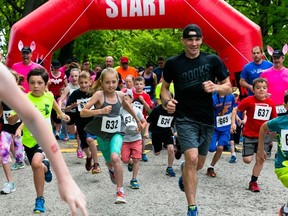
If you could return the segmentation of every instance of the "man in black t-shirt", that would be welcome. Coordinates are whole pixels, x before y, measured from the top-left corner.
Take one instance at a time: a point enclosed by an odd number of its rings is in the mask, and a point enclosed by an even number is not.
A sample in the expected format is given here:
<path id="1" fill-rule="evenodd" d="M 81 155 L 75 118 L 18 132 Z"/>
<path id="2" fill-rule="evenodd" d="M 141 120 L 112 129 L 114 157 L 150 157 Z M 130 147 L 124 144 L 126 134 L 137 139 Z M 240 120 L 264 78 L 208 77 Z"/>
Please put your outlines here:
<path id="1" fill-rule="evenodd" d="M 174 57 L 169 58 L 165 64 L 163 72 L 163 82 L 161 90 L 161 96 L 163 105 L 167 108 L 168 112 L 175 113 L 175 120 L 176 128 L 180 145 L 185 157 L 185 163 L 181 164 L 182 175 L 179 179 L 179 186 L 181 190 L 185 191 L 188 205 L 188 215 L 197 215 L 196 197 L 197 175 L 197 170 L 203 168 L 208 151 L 209 145 L 213 132 L 213 127 L 214 119 L 212 97 L 212 92 L 228 94 L 232 92 L 231 84 L 229 78 L 229 72 L 219 57 L 213 54 L 206 53 L 199 51 L 203 40 L 201 28 L 194 24 L 190 24 L 185 27 L 181 40 L 185 48 L 184 52 Z M 172 81 L 174 82 L 175 94 L 175 99 L 171 98 L 169 91 L 169 86 Z"/>

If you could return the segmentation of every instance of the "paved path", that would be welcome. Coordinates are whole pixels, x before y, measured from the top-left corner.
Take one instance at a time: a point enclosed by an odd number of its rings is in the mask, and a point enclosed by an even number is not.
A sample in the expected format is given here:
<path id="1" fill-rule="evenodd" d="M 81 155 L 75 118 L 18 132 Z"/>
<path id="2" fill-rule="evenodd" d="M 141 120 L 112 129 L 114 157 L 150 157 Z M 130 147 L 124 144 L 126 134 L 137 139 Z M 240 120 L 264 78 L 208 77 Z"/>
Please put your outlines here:
<path id="1" fill-rule="evenodd" d="M 111 183 L 102 155 L 99 159 L 103 172 L 97 175 L 93 175 L 85 171 L 84 164 L 85 160 L 76 158 L 75 148 L 73 142 L 69 143 L 59 142 L 63 151 L 68 148 L 73 149 L 72 153 L 63 153 L 73 177 L 86 195 L 88 202 L 88 210 L 91 216 L 183 216 L 186 215 L 186 200 L 183 192 L 178 189 L 177 183 L 180 172 L 179 166 L 181 161 L 176 161 L 174 166 L 177 178 L 171 178 L 165 175 L 167 156 L 166 151 L 162 151 L 159 157 L 154 156 L 152 152 L 148 153 L 149 162 L 141 162 L 140 167 L 140 172 L 138 178 L 140 186 L 140 190 L 132 190 L 129 186 L 131 175 L 124 164 L 124 186 L 127 197 L 127 204 L 123 205 L 118 205 L 114 204 L 115 194 L 115 186 Z M 205 216 L 213 215 L 220 216 L 273 216 L 277 215 L 277 210 L 287 198 L 287 191 L 276 177 L 273 171 L 273 159 L 268 160 L 259 179 L 259 185 L 262 189 L 260 193 L 253 193 L 247 190 L 248 183 L 251 177 L 251 170 L 253 166 L 244 164 L 241 160 L 241 155 L 237 154 L 238 160 L 236 164 L 229 164 L 228 162 L 230 155 L 226 153 L 222 157 L 216 167 L 217 177 L 212 178 L 205 175 L 207 167 L 211 160 L 211 154 L 209 154 L 204 169 L 199 172 L 199 181 L 197 195 L 197 199 L 199 207 L 200 215 Z M 34 207 L 35 192 L 32 177 L 32 172 L 29 166 L 24 169 L 12 172 L 17 183 L 17 191 L 11 194 L 0 196 L 0 216 L 31 215 Z M 58 194 L 56 181 L 55 179 L 50 183 L 45 185 L 45 195 L 47 212 L 44 215 L 59 216 L 69 215 L 69 207 L 61 201 Z M 2 184 L 4 180 L 4 174 L 2 169 L 0 169 L 0 179 Z"/>

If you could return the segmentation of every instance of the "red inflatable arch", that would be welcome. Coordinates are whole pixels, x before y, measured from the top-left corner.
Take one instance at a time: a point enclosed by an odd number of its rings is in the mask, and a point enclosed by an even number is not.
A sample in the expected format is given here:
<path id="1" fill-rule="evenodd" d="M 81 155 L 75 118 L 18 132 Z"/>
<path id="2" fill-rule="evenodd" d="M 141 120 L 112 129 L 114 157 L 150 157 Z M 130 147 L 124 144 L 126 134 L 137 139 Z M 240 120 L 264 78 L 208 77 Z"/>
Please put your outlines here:
<path id="1" fill-rule="evenodd" d="M 18 43 L 21 39 L 25 46 L 29 46 L 33 40 L 37 46 L 33 54 L 33 58 L 43 55 L 46 63 L 50 62 L 52 53 L 80 35 L 90 30 L 131 29 L 183 28 L 190 23 L 196 23 L 202 28 L 205 43 L 217 52 L 231 72 L 231 79 L 234 80 L 234 73 L 241 71 L 243 66 L 248 62 L 252 60 L 251 51 L 252 47 L 256 45 L 262 46 L 262 39 L 260 27 L 241 14 L 222 0 L 50 0 L 39 8 L 19 21 L 12 27 L 7 59 L 7 65 L 10 66 L 16 62 L 21 61 L 21 57 L 18 49 Z"/>

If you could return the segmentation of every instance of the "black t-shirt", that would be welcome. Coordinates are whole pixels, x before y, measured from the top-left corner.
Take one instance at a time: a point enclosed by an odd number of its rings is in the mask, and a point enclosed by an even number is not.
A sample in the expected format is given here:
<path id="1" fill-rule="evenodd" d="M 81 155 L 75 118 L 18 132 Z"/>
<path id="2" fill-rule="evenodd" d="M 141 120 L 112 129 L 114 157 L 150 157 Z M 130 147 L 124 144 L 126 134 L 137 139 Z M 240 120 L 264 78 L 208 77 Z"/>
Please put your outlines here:
<path id="1" fill-rule="evenodd" d="M 184 115 L 196 121 L 203 123 L 212 125 L 214 121 L 213 116 L 213 107 L 212 94 L 204 91 L 202 84 L 205 81 L 211 80 L 212 82 L 216 83 L 216 79 L 221 82 L 230 75 L 226 67 L 222 61 L 217 55 L 201 52 L 200 55 L 194 59 L 187 58 L 184 52 L 179 55 L 168 59 L 165 64 L 163 74 L 164 80 L 169 83 L 174 82 L 175 94 L 175 99 L 179 102 L 176 106 L 176 117 Z"/>
<path id="2" fill-rule="evenodd" d="M 77 127 L 83 129 L 86 125 L 88 123 L 93 119 L 93 117 L 83 118 L 80 117 L 80 112 L 86 104 L 91 97 L 91 94 L 84 92 L 83 92 L 79 89 L 78 89 L 74 91 L 73 92 L 69 97 L 66 106 L 68 106 L 75 102 L 79 103 L 78 104 L 78 106 L 76 108 L 76 119 L 75 123 Z M 78 100 L 78 102 L 76 101 Z"/>
<path id="3" fill-rule="evenodd" d="M 171 126 L 172 128 L 174 124 L 174 114 L 171 114 L 166 111 L 162 106 L 163 105 L 159 105 L 155 107 L 149 115 L 147 119 L 147 122 L 150 123 L 149 130 L 153 135 L 153 133 L 158 134 L 163 134 L 161 133 L 167 134 L 172 136 Z"/>
<path id="4" fill-rule="evenodd" d="M 3 112 L 3 122 L 2 131 L 5 131 L 11 134 L 15 134 L 15 133 L 17 129 L 21 123 L 20 119 L 16 124 L 12 125 L 9 124 L 7 120 L 7 119 L 11 114 L 12 110 L 7 105 L 2 102 Z"/>

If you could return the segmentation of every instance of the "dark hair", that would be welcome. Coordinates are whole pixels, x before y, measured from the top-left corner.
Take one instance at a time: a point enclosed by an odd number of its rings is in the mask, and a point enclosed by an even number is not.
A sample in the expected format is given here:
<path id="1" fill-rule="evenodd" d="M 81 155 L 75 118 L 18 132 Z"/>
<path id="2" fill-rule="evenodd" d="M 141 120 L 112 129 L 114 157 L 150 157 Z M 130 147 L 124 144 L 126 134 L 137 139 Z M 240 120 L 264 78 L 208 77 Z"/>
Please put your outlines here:
<path id="1" fill-rule="evenodd" d="M 284 102 L 285 104 L 288 103 L 288 91 L 284 96 Z"/>
<path id="2" fill-rule="evenodd" d="M 253 89 L 254 89 L 257 83 L 266 83 L 268 87 L 268 83 L 266 79 L 264 78 L 259 77 L 259 78 L 254 79 L 252 85 L 253 85 Z"/>
<path id="3" fill-rule="evenodd" d="M 150 62 L 149 62 L 146 64 L 146 68 L 148 68 L 152 66 L 154 69 L 154 64 Z"/>
<path id="4" fill-rule="evenodd" d="M 33 69 L 28 73 L 27 78 L 28 83 L 31 76 L 41 76 L 44 81 L 45 85 L 48 83 L 49 77 L 47 71 L 43 68 L 38 67 L 38 68 Z"/>
<path id="5" fill-rule="evenodd" d="M 139 76 L 135 78 L 134 82 L 142 82 L 140 81 L 144 82 L 145 85 L 145 79 L 141 76 Z"/>
<path id="6" fill-rule="evenodd" d="M 164 57 L 163 56 L 159 56 L 157 60 L 158 61 L 164 61 Z"/>

